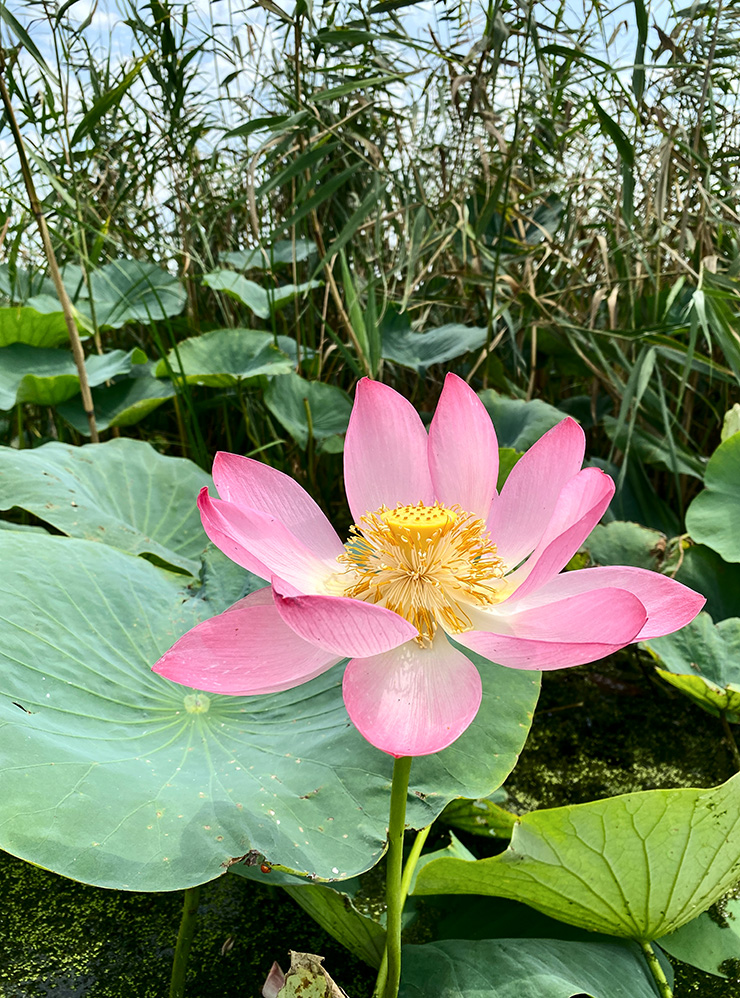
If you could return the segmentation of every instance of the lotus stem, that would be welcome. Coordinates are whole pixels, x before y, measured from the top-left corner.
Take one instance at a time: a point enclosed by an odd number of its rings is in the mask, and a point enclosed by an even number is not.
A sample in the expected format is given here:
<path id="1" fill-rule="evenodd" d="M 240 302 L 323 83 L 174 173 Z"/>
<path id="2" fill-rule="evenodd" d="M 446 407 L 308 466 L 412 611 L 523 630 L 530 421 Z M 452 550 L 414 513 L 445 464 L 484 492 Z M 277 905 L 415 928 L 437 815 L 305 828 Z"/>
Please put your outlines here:
<path id="1" fill-rule="evenodd" d="M 400 983 L 401 963 L 401 927 L 405 895 L 403 889 L 403 847 L 405 824 L 406 805 L 412 756 L 395 759 L 391 792 L 386 873 L 386 907 L 387 911 L 386 934 L 386 949 L 372 998 L 397 998 Z"/>
<path id="2" fill-rule="evenodd" d="M 183 908 L 173 961 L 169 994 L 169 998 L 183 998 L 185 991 L 185 983 L 188 959 L 192 941 L 195 932 L 197 915 L 202 886 L 198 885 L 185 890 Z"/>
<path id="3" fill-rule="evenodd" d="M 431 824 L 418 831 L 404 867 L 401 887 L 403 902 L 405 903 L 418 860 L 431 828 Z"/>
<path id="4" fill-rule="evenodd" d="M 403 870 L 401 885 L 402 908 L 405 903 L 411 882 L 418 860 L 431 828 L 431 824 L 418 831 Z M 384 995 L 388 971 L 388 951 L 386 947 L 379 969 L 376 983 L 375 994 L 380 996 Z"/>
<path id="5" fill-rule="evenodd" d="M 673 990 L 669 984 L 662 966 L 650 943 L 646 941 L 640 941 L 640 945 L 646 958 L 649 968 L 658 988 L 661 998 L 673 998 Z"/>

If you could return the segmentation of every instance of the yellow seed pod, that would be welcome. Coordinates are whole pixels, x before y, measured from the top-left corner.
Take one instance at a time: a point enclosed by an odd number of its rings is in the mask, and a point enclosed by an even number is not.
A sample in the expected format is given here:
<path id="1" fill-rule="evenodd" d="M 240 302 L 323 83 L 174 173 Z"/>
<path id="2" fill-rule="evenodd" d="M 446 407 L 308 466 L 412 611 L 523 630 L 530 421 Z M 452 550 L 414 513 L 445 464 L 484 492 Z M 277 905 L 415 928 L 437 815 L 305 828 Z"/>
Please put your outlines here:
<path id="1" fill-rule="evenodd" d="M 416 543 L 427 540 L 446 532 L 455 524 L 457 517 L 455 512 L 441 505 L 425 506 L 421 503 L 417 505 L 400 505 L 393 509 L 382 513 L 381 519 L 390 529 L 396 538 L 405 543 Z"/>

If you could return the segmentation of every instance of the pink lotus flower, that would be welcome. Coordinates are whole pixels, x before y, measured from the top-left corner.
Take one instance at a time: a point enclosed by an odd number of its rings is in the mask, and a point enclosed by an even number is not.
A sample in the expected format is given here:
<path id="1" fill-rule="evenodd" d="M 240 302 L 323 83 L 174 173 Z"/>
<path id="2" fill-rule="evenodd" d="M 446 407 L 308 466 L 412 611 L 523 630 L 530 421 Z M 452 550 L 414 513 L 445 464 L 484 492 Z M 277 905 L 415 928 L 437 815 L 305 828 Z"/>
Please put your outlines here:
<path id="1" fill-rule="evenodd" d="M 314 501 L 292 478 L 253 459 L 218 453 L 212 473 L 221 499 L 212 499 L 203 488 L 198 503 L 208 538 L 237 563 L 271 583 L 184 635 L 153 668 L 162 675 L 193 688 L 227 694 L 249 695 L 281 691 L 308 681 L 348 657 L 342 689 L 350 719 L 369 742 L 395 757 L 431 754 L 451 744 L 473 721 L 481 702 L 481 678 L 462 647 L 506 667 L 534 670 L 560 669 L 597 660 L 633 642 L 671 633 L 694 619 L 705 598 L 663 575 L 631 567 L 601 567 L 559 574 L 606 510 L 615 489 L 611 478 L 596 468 L 581 469 L 585 447 L 584 433 L 575 421 L 566 417 L 524 453 L 497 494 L 498 450 L 494 428 L 482 403 L 464 381 L 449 373 L 428 433 L 410 403 L 386 385 L 364 378 L 358 386 L 344 451 L 345 487 L 355 525 L 344 544 Z"/>

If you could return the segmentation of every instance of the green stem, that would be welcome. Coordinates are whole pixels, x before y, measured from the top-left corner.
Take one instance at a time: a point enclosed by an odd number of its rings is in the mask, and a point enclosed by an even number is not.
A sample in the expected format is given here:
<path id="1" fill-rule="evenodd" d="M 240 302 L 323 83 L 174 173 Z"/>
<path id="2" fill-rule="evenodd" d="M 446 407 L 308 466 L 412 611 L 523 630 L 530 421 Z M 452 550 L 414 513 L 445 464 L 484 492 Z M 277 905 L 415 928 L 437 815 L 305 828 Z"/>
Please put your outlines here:
<path id="1" fill-rule="evenodd" d="M 673 998 L 673 992 L 669 984 L 662 967 L 650 943 L 646 941 L 641 941 L 640 945 L 646 958 L 649 968 L 658 988 L 661 998 Z"/>
<path id="2" fill-rule="evenodd" d="M 183 908 L 173 962 L 169 994 L 169 998 L 183 998 L 185 991 L 185 980 L 189 953 L 196 926 L 196 920 L 201 890 L 201 885 L 185 889 Z"/>
<path id="3" fill-rule="evenodd" d="M 408 856 L 404 868 L 401 886 L 402 897 L 404 904 L 408 895 L 411 883 L 416 866 L 427 838 L 432 826 L 431 824 L 418 831 L 415 839 Z"/>
<path id="4" fill-rule="evenodd" d="M 388 953 L 387 948 L 384 951 L 381 963 L 378 972 L 375 988 L 373 994 L 373 998 L 382 998 L 385 992 L 388 970 Z"/>
<path id="5" fill-rule="evenodd" d="M 397 998 L 400 980 L 401 962 L 401 931 L 402 915 L 405 898 L 403 891 L 403 848 L 407 794 L 412 757 L 402 757 L 395 760 L 392 779 L 386 869 L 386 895 L 387 913 L 386 936 L 386 953 L 378 975 L 373 998 Z"/>
<path id="6" fill-rule="evenodd" d="M 401 883 L 402 908 L 406 900 L 417 863 L 431 828 L 431 824 L 418 831 L 404 868 Z M 374 994 L 382 997 L 385 992 L 388 970 L 388 952 L 386 947 L 379 969 Z"/>

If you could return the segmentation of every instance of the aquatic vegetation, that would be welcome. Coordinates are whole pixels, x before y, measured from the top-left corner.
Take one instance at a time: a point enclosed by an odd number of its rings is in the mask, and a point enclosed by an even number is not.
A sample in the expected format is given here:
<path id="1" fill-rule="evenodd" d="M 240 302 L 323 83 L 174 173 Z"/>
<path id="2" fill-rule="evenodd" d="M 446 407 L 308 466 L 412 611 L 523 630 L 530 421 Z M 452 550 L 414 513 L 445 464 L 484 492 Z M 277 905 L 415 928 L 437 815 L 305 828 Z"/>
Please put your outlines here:
<path id="1" fill-rule="evenodd" d="M 732 6 L 619 10 L 406 3 L 207 5 L 148 4 L 1 6 L 4 145 L 0 244 L 0 848 L 89 898 L 121 899 L 125 892 L 183 892 L 182 920 L 156 957 L 172 942 L 171 996 L 195 990 L 289 998 L 303 991 L 379 998 L 545 992 L 613 998 L 726 994 L 740 963 L 736 918 L 740 859 L 738 834 L 740 550 L 736 526 L 740 491 L 737 168 L 728 152 L 739 124 L 737 14 Z M 102 967 L 101 935 L 69 899 L 57 922 L 81 927 L 82 937 L 36 927 L 28 960 L 17 910 L 0 933 L 1 986 L 30 998 L 45 932 L 50 936 L 48 986 Z M 248 928 L 227 933 L 195 973 L 199 936 L 218 890 L 255 908 Z M 161 994 L 161 972 L 125 953 L 120 988 Z M 320 927 L 344 948 L 309 953 Z M 240 972 L 220 979 L 227 958 Z"/>

